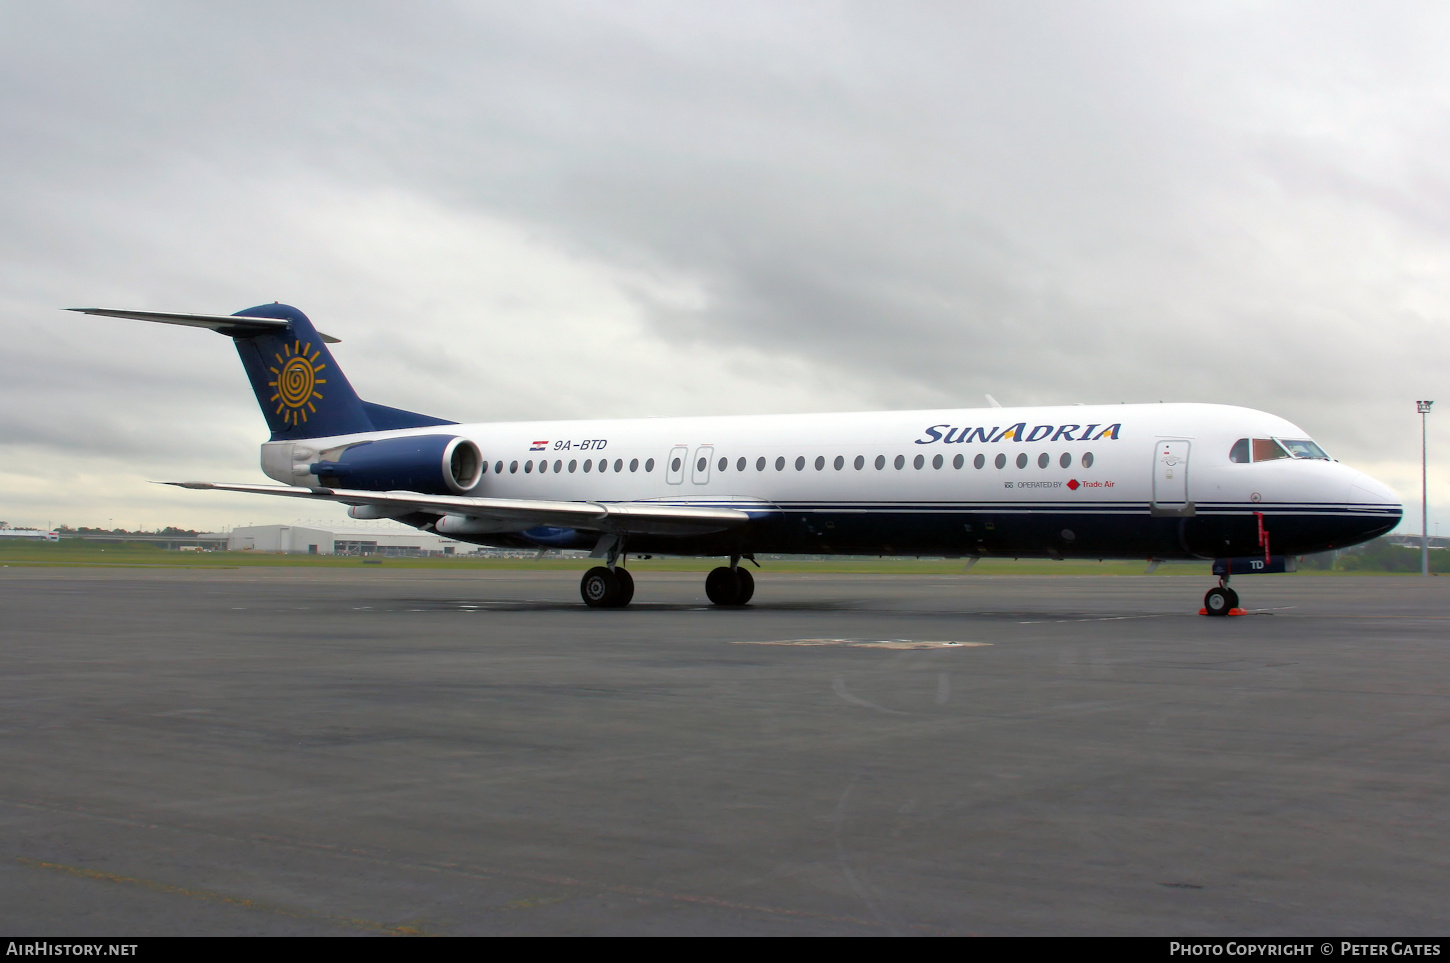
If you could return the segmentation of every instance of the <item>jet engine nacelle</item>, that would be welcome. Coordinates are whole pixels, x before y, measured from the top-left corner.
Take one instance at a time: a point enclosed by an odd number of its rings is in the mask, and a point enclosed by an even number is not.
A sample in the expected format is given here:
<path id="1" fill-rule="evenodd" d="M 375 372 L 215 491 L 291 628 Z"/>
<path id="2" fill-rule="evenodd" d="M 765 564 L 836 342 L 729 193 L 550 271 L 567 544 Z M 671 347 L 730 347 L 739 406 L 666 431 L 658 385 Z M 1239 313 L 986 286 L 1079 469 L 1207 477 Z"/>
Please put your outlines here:
<path id="1" fill-rule="evenodd" d="M 481 479 L 484 462 L 480 449 L 472 440 L 455 436 L 427 435 L 384 439 L 356 444 L 345 449 L 334 460 L 312 463 L 308 468 L 323 486 L 380 491 L 399 490 L 441 495 L 462 495 L 475 487 Z"/>

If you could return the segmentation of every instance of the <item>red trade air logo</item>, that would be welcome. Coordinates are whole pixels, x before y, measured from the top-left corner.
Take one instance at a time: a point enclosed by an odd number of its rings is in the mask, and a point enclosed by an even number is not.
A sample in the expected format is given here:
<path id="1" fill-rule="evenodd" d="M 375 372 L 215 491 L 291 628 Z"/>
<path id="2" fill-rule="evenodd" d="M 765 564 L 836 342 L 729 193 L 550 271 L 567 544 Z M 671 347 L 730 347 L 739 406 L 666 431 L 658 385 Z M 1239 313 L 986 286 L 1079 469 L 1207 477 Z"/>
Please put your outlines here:
<path id="1" fill-rule="evenodd" d="M 1080 487 L 1080 483 L 1074 478 L 1069 480 L 1066 484 L 1069 489 L 1075 491 Z"/>

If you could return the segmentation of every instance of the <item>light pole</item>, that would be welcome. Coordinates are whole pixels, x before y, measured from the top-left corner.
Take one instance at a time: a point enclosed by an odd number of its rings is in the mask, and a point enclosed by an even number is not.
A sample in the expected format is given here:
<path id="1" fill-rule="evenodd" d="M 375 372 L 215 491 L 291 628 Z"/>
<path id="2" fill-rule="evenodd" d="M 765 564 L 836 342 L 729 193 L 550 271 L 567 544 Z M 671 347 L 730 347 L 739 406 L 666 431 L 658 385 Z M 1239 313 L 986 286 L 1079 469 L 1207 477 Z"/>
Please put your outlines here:
<path id="1" fill-rule="evenodd" d="M 1422 576 L 1429 576 L 1428 544 L 1427 471 L 1427 439 L 1426 428 L 1428 415 L 1434 402 L 1426 400 L 1416 400 L 1417 410 L 1422 418 Z"/>

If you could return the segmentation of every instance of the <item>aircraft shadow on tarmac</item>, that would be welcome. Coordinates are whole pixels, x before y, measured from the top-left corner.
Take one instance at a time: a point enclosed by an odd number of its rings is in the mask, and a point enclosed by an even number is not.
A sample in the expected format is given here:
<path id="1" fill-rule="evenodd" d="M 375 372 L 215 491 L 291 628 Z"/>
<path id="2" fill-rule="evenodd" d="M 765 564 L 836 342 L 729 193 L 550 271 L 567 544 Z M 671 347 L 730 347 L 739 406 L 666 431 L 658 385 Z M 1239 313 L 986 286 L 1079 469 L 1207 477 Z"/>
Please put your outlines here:
<path id="1" fill-rule="evenodd" d="M 870 603 L 851 599 L 766 602 L 754 602 L 744 607 L 720 607 L 704 601 L 679 603 L 661 602 L 636 602 L 623 610 L 591 610 L 572 600 L 546 599 L 515 599 L 511 600 L 414 598 L 371 599 L 368 605 L 346 605 L 346 611 L 385 614 L 439 612 L 478 613 L 484 612 L 517 613 L 589 612 L 610 611 L 640 614 L 702 612 L 742 615 L 752 613 L 823 613 L 862 612 Z M 1044 611 L 965 610 L 945 607 L 929 610 L 914 608 L 908 611 L 885 607 L 870 613 L 895 618 L 965 618 L 1026 624 L 1080 622 L 1099 622 L 1166 618 L 1194 615 L 1187 611 L 1163 612 Z M 1267 612 L 1254 612 L 1258 615 L 1275 614 Z"/>
<path id="2" fill-rule="evenodd" d="M 743 613 L 752 611 L 771 612 L 836 612 L 857 610 L 863 603 L 850 600 L 829 600 L 802 602 L 753 603 L 742 607 L 720 607 L 705 601 L 685 603 L 635 602 L 626 609 L 612 610 L 590 609 L 573 600 L 467 600 L 431 599 L 407 599 L 373 600 L 367 605 L 348 606 L 349 611 L 385 613 L 428 612 L 583 612 L 611 611 L 644 613 L 651 612 L 688 612 L 711 611 Z"/>

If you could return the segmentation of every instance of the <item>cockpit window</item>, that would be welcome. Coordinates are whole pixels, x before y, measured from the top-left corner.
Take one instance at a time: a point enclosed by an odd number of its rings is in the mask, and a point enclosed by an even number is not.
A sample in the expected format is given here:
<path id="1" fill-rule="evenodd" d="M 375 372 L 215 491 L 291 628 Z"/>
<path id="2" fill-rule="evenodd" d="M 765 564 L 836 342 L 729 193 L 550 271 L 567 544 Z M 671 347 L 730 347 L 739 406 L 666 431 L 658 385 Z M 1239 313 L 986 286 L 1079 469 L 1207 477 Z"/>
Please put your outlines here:
<path id="1" fill-rule="evenodd" d="M 1229 458 L 1232 463 L 1247 463 L 1251 461 L 1250 452 L 1250 442 L 1248 438 L 1243 438 L 1236 441 L 1230 451 Z"/>
<path id="2" fill-rule="evenodd" d="M 1329 460 L 1329 456 L 1315 443 L 1306 439 L 1276 439 L 1280 445 L 1287 449 L 1292 457 Z"/>
<path id="3" fill-rule="evenodd" d="M 1254 438 L 1252 442 L 1253 459 L 1255 463 L 1290 457 L 1289 453 L 1272 438 Z"/>

